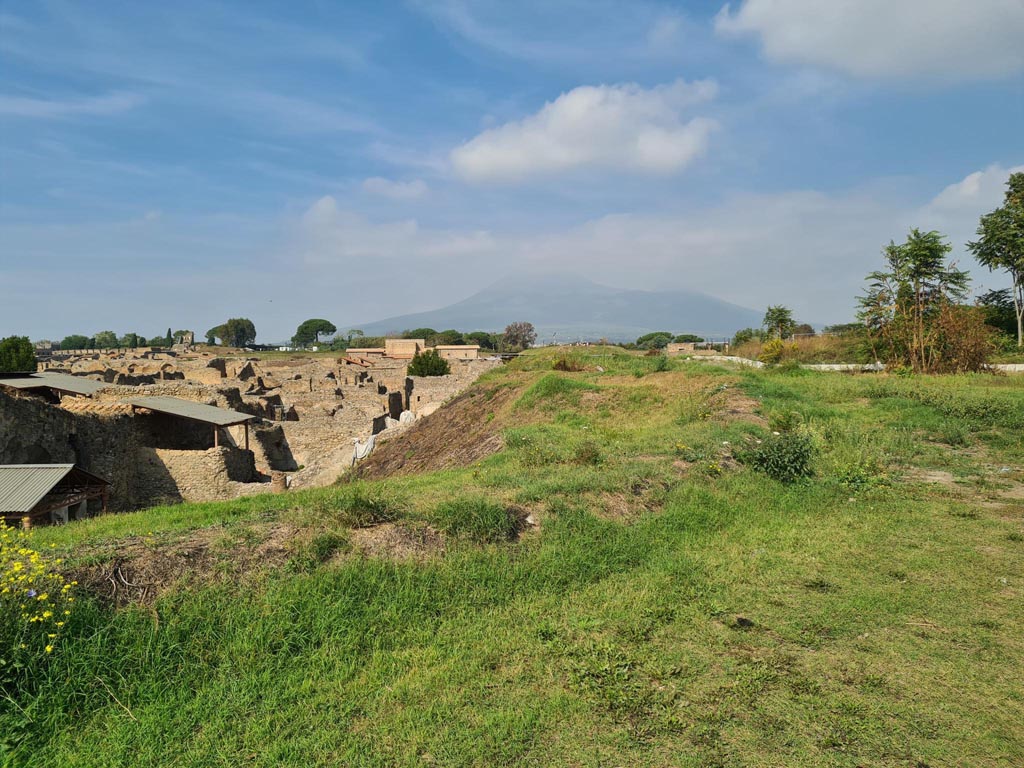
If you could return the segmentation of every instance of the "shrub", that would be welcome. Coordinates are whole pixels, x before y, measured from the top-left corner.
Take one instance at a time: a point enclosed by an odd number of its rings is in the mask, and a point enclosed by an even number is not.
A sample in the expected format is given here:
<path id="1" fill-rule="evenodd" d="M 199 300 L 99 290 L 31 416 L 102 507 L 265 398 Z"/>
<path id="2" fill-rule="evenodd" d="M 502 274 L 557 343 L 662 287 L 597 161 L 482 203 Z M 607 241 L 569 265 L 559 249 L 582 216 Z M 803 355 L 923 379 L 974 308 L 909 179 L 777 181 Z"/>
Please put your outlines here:
<path id="1" fill-rule="evenodd" d="M 592 441 L 586 441 L 579 445 L 576 450 L 574 456 L 575 463 L 585 465 L 596 465 L 601 464 L 603 460 L 603 456 L 597 444 Z"/>
<path id="2" fill-rule="evenodd" d="M 563 355 L 554 362 L 552 368 L 557 371 L 570 372 L 579 372 L 584 370 L 584 365 L 578 358 Z"/>
<path id="3" fill-rule="evenodd" d="M 784 340 L 777 338 L 772 338 L 764 344 L 758 357 L 761 362 L 767 365 L 773 365 L 780 362 L 785 351 L 786 346 Z"/>
<path id="4" fill-rule="evenodd" d="M 403 511 L 398 501 L 391 496 L 379 491 L 367 491 L 360 485 L 347 486 L 341 493 L 333 493 L 310 503 L 308 507 L 317 516 L 354 528 L 366 527 L 396 520 L 402 516 Z"/>
<path id="5" fill-rule="evenodd" d="M 9 695 L 25 683 L 38 678 L 38 671 L 56 647 L 57 640 L 70 615 L 73 598 L 71 591 L 76 582 L 68 582 L 55 569 L 62 561 L 46 557 L 31 546 L 31 534 L 8 527 L 0 520 L 0 691 Z"/>
<path id="6" fill-rule="evenodd" d="M 816 452 L 812 436 L 804 431 L 792 431 L 788 432 L 774 433 L 764 440 L 738 453 L 737 458 L 757 470 L 780 482 L 789 483 L 811 476 L 813 472 L 811 464 Z"/>
<path id="7" fill-rule="evenodd" d="M 436 350 L 427 350 L 421 353 L 417 352 L 414 356 L 408 367 L 408 376 L 442 376 L 450 374 L 450 366 L 447 360 L 441 358 Z"/>
<path id="8" fill-rule="evenodd" d="M 23 372 L 31 372 L 36 370 L 35 349 L 28 337 L 11 336 L 0 340 L 0 373 Z"/>
<path id="9" fill-rule="evenodd" d="M 441 530 L 447 534 L 459 538 L 466 538 L 481 543 L 507 541 L 515 536 L 517 524 L 516 519 L 505 506 L 484 498 L 463 498 L 441 504 L 435 510 L 434 517 Z"/>

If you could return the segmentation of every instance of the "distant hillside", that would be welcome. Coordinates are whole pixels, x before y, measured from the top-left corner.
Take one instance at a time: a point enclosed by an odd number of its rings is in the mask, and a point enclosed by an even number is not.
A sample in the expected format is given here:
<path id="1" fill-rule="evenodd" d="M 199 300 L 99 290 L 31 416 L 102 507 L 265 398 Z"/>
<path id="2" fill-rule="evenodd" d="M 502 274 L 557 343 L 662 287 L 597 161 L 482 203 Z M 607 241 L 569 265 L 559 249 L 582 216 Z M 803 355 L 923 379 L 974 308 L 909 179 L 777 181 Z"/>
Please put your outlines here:
<path id="1" fill-rule="evenodd" d="M 645 333 L 661 330 L 718 337 L 731 336 L 737 329 L 761 325 L 762 313 L 726 302 L 701 293 L 684 291 L 646 291 L 611 288 L 585 279 L 562 275 L 524 277 L 499 281 L 464 300 L 436 310 L 388 318 L 356 326 L 369 335 L 385 335 L 416 328 L 500 331 L 510 322 L 524 320 L 534 323 L 541 341 L 607 338 L 613 340 L 632 340 Z"/>

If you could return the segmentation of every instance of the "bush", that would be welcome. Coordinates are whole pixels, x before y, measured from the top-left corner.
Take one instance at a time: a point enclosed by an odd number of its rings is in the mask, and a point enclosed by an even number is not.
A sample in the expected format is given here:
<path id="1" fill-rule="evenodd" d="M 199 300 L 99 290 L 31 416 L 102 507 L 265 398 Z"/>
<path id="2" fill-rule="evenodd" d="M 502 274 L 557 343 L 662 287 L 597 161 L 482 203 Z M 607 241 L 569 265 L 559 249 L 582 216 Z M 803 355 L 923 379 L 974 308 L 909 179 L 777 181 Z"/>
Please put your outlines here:
<path id="1" fill-rule="evenodd" d="M 789 483 L 811 476 L 813 472 L 811 464 L 816 452 L 812 436 L 804 431 L 789 431 L 791 432 L 774 433 L 762 441 L 739 453 L 736 457 L 744 463 L 780 482 Z"/>
<path id="2" fill-rule="evenodd" d="M 440 504 L 435 510 L 434 517 L 441 530 L 447 534 L 459 538 L 466 538 L 481 543 L 491 543 L 509 540 L 514 537 L 517 529 L 517 522 L 515 518 L 505 506 L 484 498 L 464 498 Z"/>
<path id="3" fill-rule="evenodd" d="M 442 376 L 450 374 L 451 370 L 448 361 L 440 357 L 436 350 L 428 350 L 422 353 L 417 352 L 410 363 L 408 369 L 408 376 L 420 376 L 424 377 L 435 376 Z"/>
<path id="4" fill-rule="evenodd" d="M 76 582 L 68 582 L 55 569 L 62 561 L 46 557 L 32 547 L 29 533 L 10 528 L 0 521 L 0 692 L 10 695 L 27 683 L 38 678 L 39 671 L 55 648 L 57 640 L 71 613 L 71 605 L 74 601 L 71 591 Z"/>
<path id="5" fill-rule="evenodd" d="M 0 340 L 0 373 L 23 372 L 35 372 L 36 366 L 35 349 L 28 337 L 20 336 L 11 336 Z"/>
<path id="6" fill-rule="evenodd" d="M 403 511 L 400 504 L 391 496 L 378 491 L 367 492 L 360 484 L 346 487 L 339 495 L 332 494 L 308 504 L 308 508 L 318 517 L 327 519 L 352 528 L 366 527 L 392 521 L 402 517 Z"/>

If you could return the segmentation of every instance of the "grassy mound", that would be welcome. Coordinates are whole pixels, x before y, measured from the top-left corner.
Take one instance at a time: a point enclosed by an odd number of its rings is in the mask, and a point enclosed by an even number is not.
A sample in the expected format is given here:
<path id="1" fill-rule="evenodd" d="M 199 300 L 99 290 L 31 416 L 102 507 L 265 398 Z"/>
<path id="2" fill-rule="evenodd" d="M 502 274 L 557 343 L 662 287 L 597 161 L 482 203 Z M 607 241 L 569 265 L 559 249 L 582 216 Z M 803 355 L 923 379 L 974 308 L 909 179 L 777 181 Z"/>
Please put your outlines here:
<path id="1" fill-rule="evenodd" d="M 36 548 L 52 549 L 74 573 L 116 574 L 135 585 L 162 578 L 151 562 L 168 559 L 167 581 L 122 600 L 80 590 L 73 621 L 34 680 L 0 700 L 0 756 L 12 765 L 64 766 L 763 765 L 805 766 L 1016 765 L 1024 760 L 1024 700 L 1019 687 L 1024 559 L 1024 449 L 1014 415 L 1024 412 L 1024 379 L 974 377 L 908 378 L 735 370 L 647 358 L 592 347 L 573 352 L 572 370 L 553 370 L 566 351 L 538 351 L 486 376 L 470 392 L 380 449 L 383 460 L 371 476 L 330 488 L 221 503 L 160 508 L 34 532 Z M 781 482 L 744 456 L 772 443 L 773 433 L 801 435 L 801 471 Z M 473 441 L 499 438 L 496 450 L 458 454 L 442 442 L 446 410 Z"/>

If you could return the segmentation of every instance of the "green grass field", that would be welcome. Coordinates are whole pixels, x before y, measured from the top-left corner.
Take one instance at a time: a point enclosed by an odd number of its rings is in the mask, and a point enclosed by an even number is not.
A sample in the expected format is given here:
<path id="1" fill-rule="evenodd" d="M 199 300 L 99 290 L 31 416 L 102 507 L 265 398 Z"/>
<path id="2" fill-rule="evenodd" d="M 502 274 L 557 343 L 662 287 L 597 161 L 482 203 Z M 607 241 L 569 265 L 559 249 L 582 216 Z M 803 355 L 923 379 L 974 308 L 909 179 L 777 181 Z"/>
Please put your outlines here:
<path id="1" fill-rule="evenodd" d="M 82 590 L 69 626 L 42 674 L 0 702 L 0 760 L 15 766 L 910 766 L 1024 766 L 1024 377 L 903 377 L 735 370 L 592 349 L 569 353 L 569 372 L 551 370 L 559 350 L 540 350 L 487 375 L 474 386 L 478 416 L 502 431 L 506 448 L 471 466 L 233 502 L 160 508 L 35 531 L 37 545 L 60 553 L 73 573 L 108 567 L 122 548 L 153 554 L 203 541 L 198 565 L 144 601 L 117 607 Z M 814 445 L 807 479 L 784 484 L 753 468 L 758 450 L 797 433 Z M 410 545 L 366 551 L 365 542 L 386 529 Z M 270 535 L 282 538 L 275 557 L 259 556 Z"/>

